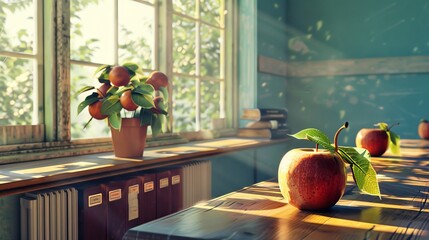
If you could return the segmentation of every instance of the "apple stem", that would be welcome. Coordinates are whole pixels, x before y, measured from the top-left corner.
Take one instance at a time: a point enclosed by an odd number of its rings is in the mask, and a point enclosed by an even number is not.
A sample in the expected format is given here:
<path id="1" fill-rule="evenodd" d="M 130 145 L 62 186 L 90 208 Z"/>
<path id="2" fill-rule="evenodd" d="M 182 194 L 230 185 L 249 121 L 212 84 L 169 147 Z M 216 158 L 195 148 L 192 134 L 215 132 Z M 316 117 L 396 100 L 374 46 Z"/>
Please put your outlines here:
<path id="1" fill-rule="evenodd" d="M 339 134 L 343 129 L 348 128 L 348 122 L 345 122 L 344 125 L 339 128 L 335 134 L 334 138 L 334 142 L 335 152 L 338 152 L 338 138 Z"/>
<path id="2" fill-rule="evenodd" d="M 315 152 L 318 152 L 319 143 L 318 145 L 316 142 Z"/>
<path id="3" fill-rule="evenodd" d="M 396 126 L 400 125 L 399 121 L 398 123 L 392 124 L 392 125 L 388 127 L 387 131 L 389 131 L 395 126 Z"/>

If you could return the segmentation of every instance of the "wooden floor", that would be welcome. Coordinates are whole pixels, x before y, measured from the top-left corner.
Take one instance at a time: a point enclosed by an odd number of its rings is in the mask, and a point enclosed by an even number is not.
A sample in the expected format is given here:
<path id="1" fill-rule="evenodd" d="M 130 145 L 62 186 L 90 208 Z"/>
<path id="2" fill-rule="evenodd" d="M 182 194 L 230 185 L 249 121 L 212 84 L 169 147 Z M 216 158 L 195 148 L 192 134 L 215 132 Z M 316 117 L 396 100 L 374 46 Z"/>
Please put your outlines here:
<path id="1" fill-rule="evenodd" d="M 128 240 L 133 239 L 429 239 L 429 210 L 427 201 L 429 190 L 429 141 L 415 140 L 403 140 L 401 143 L 402 157 L 396 157 L 387 155 L 379 158 L 373 158 L 372 163 L 377 171 L 382 198 L 362 194 L 354 183 L 350 175 L 348 181 L 346 191 L 342 199 L 330 210 L 317 212 L 301 211 L 287 204 L 280 193 L 277 181 L 266 181 L 197 205 L 161 219 L 139 226 L 128 231 L 124 239 Z"/>

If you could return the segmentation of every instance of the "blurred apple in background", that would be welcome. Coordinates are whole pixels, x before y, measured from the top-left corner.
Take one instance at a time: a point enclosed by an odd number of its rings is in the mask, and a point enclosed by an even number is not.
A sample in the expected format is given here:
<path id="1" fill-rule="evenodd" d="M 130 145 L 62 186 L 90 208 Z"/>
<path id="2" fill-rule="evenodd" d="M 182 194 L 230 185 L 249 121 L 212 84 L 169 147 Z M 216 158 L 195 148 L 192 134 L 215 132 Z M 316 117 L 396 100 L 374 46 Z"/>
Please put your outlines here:
<path id="1" fill-rule="evenodd" d="M 364 128 L 359 131 L 356 137 L 356 147 L 361 148 L 367 149 L 371 156 L 378 157 L 382 155 L 389 149 L 392 155 L 400 155 L 400 151 L 399 146 L 400 138 L 398 135 L 391 131 L 391 128 L 400 124 L 398 123 L 394 124 L 389 127 L 388 124 L 382 122 L 374 125 L 379 127 L 379 129 L 373 128 L 375 129 Z"/>
<path id="2" fill-rule="evenodd" d="M 420 137 L 420 138 L 425 139 L 429 139 L 429 122 L 425 119 L 424 119 L 420 121 L 418 128 L 418 133 Z"/>
<path id="3" fill-rule="evenodd" d="M 387 149 L 389 144 L 389 137 L 385 130 L 377 129 L 362 128 L 358 133 L 356 137 L 356 146 L 360 148 L 364 148 L 368 150 L 371 156 L 376 157 L 383 155 Z"/>

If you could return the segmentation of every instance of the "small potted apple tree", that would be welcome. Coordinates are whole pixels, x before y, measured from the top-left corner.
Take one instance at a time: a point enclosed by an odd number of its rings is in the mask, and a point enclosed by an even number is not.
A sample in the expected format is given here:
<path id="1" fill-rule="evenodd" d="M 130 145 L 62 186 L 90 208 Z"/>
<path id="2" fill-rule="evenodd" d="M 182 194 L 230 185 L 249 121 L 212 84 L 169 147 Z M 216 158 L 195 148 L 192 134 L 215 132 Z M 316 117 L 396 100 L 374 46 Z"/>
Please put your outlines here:
<path id="1" fill-rule="evenodd" d="M 87 107 L 91 117 L 84 128 L 94 119 L 101 120 L 106 119 L 111 129 L 112 136 L 112 140 L 115 156 L 119 157 L 140 158 L 143 154 L 144 148 L 146 141 L 147 127 L 150 126 L 154 137 L 161 132 L 165 127 L 167 112 L 168 88 L 168 78 L 164 73 L 157 71 L 152 72 L 149 76 L 145 76 L 142 69 L 136 64 L 128 62 L 120 66 L 105 65 L 101 66 L 96 70 L 94 75 L 100 84 L 98 88 L 91 86 L 86 86 L 79 90 L 77 94 L 91 92 L 78 106 L 78 114 Z"/>
<path id="2" fill-rule="evenodd" d="M 360 190 L 368 194 L 373 195 L 380 196 L 380 192 L 375 171 L 370 162 L 370 156 L 367 150 L 359 148 L 338 146 L 338 138 L 339 134 L 343 129 L 348 127 L 347 121 L 336 133 L 334 137 L 334 143 L 332 144 L 327 136 L 319 130 L 314 128 L 305 129 L 291 136 L 300 139 L 309 140 L 317 144 L 314 149 L 304 149 L 300 148 L 291 150 L 285 154 L 280 163 L 278 173 L 278 180 L 280 189 L 282 194 L 289 204 L 301 210 L 322 210 L 327 209 L 335 205 L 344 193 L 346 184 L 347 176 L 345 164 L 349 164 L 356 184 Z M 324 149 L 319 149 L 320 145 Z"/>

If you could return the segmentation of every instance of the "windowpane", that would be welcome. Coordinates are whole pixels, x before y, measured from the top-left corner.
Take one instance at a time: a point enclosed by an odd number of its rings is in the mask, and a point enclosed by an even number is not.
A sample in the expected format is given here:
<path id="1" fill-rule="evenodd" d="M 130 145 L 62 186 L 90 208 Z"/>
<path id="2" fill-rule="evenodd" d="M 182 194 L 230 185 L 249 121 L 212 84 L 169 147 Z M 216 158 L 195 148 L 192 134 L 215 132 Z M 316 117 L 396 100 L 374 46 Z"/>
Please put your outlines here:
<path id="1" fill-rule="evenodd" d="M 28 125 L 35 124 L 38 122 L 36 117 L 33 118 L 34 98 L 35 98 L 33 89 L 35 76 L 34 75 L 34 71 L 36 64 L 35 60 L 33 60 L 0 56 L 0 125 Z"/>
<path id="2" fill-rule="evenodd" d="M 90 138 L 105 137 L 109 137 L 110 131 L 107 124 L 107 120 L 99 120 L 93 119 L 89 125 L 84 129 L 85 125 L 91 117 L 88 111 L 88 108 L 84 109 L 78 116 L 77 113 L 78 104 L 85 99 L 85 97 L 93 92 L 84 93 L 76 96 L 76 92 L 84 86 L 93 86 L 98 88 L 100 85 L 96 79 L 92 79 L 91 77 L 96 69 L 95 67 L 91 67 L 79 65 L 71 64 L 71 107 L 70 111 L 71 119 L 71 133 L 73 139 L 82 138 Z"/>
<path id="3" fill-rule="evenodd" d="M 114 55 L 116 50 L 114 44 L 115 35 L 114 22 L 114 1 L 108 0 L 90 1 L 72 0 L 71 5 L 71 59 L 76 60 L 87 61 L 99 63 L 113 64 L 115 62 Z"/>
<path id="4" fill-rule="evenodd" d="M 174 79 L 173 96 L 173 124 L 174 132 L 191 131 L 195 131 L 196 127 L 195 125 L 196 121 L 196 99 L 195 95 L 196 91 L 195 83 L 195 79 L 175 77 Z"/>
<path id="5" fill-rule="evenodd" d="M 220 77 L 220 53 L 221 43 L 220 30 L 209 26 L 205 24 L 201 24 L 201 76 L 210 76 L 218 78 Z"/>
<path id="6" fill-rule="evenodd" d="M 156 49 L 154 42 L 155 41 L 154 22 L 155 16 L 154 7 L 133 1 L 120 1 L 119 8 L 119 63 L 130 61 L 138 63 L 141 67 L 154 70 L 155 66 L 154 54 Z"/>
<path id="7" fill-rule="evenodd" d="M 20 1 L 0 1 L 0 50 L 15 52 L 28 53 L 32 54 L 36 52 L 35 43 L 36 45 L 36 7 L 33 0 L 22 0 Z"/>
<path id="8" fill-rule="evenodd" d="M 178 16 L 174 16 L 173 19 L 173 71 L 179 73 L 183 73 L 191 75 L 195 75 L 196 53 L 196 45 L 195 41 L 196 33 L 196 23 L 183 18 Z"/>
<path id="9" fill-rule="evenodd" d="M 202 20 L 212 24 L 219 25 L 219 27 L 221 23 L 220 20 L 220 13 L 221 9 L 219 8 L 221 7 L 220 2 L 222 0 L 200 0 L 200 11 L 201 18 Z"/>
<path id="10" fill-rule="evenodd" d="M 212 119 L 220 117 L 220 95 L 221 87 L 220 82 L 210 81 L 206 81 L 202 80 L 201 83 L 201 125 L 202 129 L 212 129 Z"/>
<path id="11" fill-rule="evenodd" d="M 194 17 L 196 16 L 195 12 L 196 6 L 196 0 L 173 0 L 173 7 L 174 11 L 181 12 L 179 13 L 185 14 L 189 16 Z"/>

